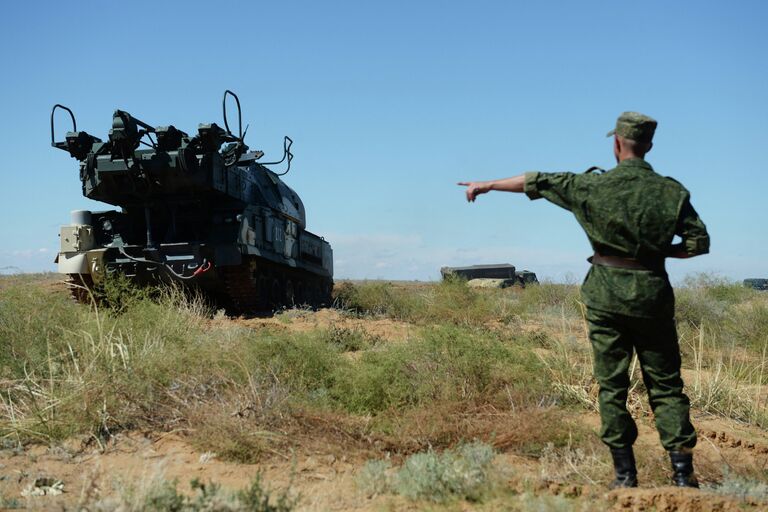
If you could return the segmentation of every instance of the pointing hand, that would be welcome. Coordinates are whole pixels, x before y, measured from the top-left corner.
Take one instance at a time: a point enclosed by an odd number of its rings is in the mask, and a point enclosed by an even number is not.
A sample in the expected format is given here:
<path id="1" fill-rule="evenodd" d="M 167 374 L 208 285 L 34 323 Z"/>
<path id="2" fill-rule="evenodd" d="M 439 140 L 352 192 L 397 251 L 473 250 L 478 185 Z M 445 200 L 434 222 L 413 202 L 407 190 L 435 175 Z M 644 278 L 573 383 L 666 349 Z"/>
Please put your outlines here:
<path id="1" fill-rule="evenodd" d="M 466 198 L 468 202 L 474 202 L 477 196 L 489 192 L 491 189 L 489 182 L 460 182 L 456 185 L 467 187 L 466 192 Z"/>

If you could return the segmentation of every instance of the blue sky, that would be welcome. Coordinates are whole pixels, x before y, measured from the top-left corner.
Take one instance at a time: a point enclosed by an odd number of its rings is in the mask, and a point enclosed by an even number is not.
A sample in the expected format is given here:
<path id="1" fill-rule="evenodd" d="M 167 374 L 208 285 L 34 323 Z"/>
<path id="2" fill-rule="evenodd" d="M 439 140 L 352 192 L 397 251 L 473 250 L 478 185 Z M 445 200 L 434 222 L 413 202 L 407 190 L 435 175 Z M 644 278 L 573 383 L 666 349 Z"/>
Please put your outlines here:
<path id="1" fill-rule="evenodd" d="M 553 280 L 580 280 L 588 266 L 589 244 L 570 214 L 550 204 L 511 194 L 488 195 L 469 206 L 456 181 L 504 177 L 528 170 L 581 171 L 593 165 L 612 166 L 611 140 L 604 137 L 622 110 L 639 110 L 659 120 L 654 150 L 647 157 L 658 171 L 685 183 L 712 236 L 712 254 L 668 265 L 675 280 L 690 272 L 713 271 L 734 279 L 768 275 L 768 165 L 763 154 L 768 138 L 768 6 L 765 2 L 653 1 L 642 2 L 564 1 L 526 2 L 500 1 L 346 2 L 17 2 L 6 4 L 0 23 L 2 158 L 0 269 L 53 270 L 59 224 L 68 223 L 69 210 L 105 208 L 82 197 L 75 160 L 49 146 L 48 114 L 53 103 L 64 103 L 76 112 L 79 127 L 105 139 L 115 107 L 123 109 L 154 125 L 172 124 L 189 132 L 202 122 L 221 122 L 220 97 L 227 87 L 240 95 L 250 145 L 279 160 L 283 134 L 294 138 L 295 165 L 285 179 L 305 200 L 309 230 L 325 236 L 335 248 L 337 278 L 436 279 L 441 265 L 509 262 Z"/>

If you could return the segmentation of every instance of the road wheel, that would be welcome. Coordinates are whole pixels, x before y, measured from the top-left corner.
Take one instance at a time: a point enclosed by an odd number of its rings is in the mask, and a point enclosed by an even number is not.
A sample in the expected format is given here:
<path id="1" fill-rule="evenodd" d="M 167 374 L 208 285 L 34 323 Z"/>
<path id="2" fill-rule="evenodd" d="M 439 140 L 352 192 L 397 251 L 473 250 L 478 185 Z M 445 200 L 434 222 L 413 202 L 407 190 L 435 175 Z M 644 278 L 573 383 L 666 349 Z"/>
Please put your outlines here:
<path id="1" fill-rule="evenodd" d="M 94 283 L 91 274 L 68 274 L 66 283 L 72 297 L 77 302 L 85 304 L 90 304 L 93 298 Z"/>
<path id="2" fill-rule="evenodd" d="M 270 289 L 270 301 L 271 305 L 274 309 L 278 309 L 282 304 L 282 297 L 280 281 L 276 278 L 273 277 Z"/>
<path id="3" fill-rule="evenodd" d="M 295 292 L 293 282 L 290 280 L 288 280 L 285 285 L 284 295 L 285 299 L 285 306 L 291 307 L 295 305 Z"/>
<path id="4" fill-rule="evenodd" d="M 306 306 L 305 290 L 304 283 L 298 280 L 295 285 L 295 299 L 296 305 L 301 306 Z"/>

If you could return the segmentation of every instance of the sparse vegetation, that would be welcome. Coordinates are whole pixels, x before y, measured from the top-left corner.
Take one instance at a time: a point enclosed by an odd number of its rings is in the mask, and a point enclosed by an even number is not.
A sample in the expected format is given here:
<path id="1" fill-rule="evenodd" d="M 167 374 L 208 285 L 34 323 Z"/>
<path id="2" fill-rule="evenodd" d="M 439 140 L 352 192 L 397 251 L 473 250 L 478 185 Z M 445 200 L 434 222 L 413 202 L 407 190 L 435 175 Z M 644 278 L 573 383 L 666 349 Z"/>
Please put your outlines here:
<path id="1" fill-rule="evenodd" d="M 751 500 L 762 501 L 768 501 L 768 483 L 765 479 L 759 480 L 735 474 L 730 471 L 726 471 L 722 483 L 714 489 L 720 494 L 736 497 L 743 501 Z"/>
<path id="2" fill-rule="evenodd" d="M 213 511 L 228 512 L 290 512 L 296 506 L 297 498 L 290 495 L 290 489 L 275 493 L 265 488 L 261 475 L 257 475 L 248 487 L 236 492 L 226 491 L 214 482 L 202 482 L 194 479 L 190 484 L 191 494 L 180 492 L 177 482 L 166 480 L 159 475 L 138 485 L 120 486 L 116 494 L 106 499 L 95 498 L 88 496 L 78 504 L 78 509 L 105 512 L 193 512 Z"/>
<path id="3" fill-rule="evenodd" d="M 75 436 L 91 447 L 106 447 L 114 434 L 139 429 L 160 432 L 180 431 L 201 451 L 215 453 L 218 459 L 253 464 L 277 455 L 285 458 L 307 438 L 339 435 L 345 446 L 363 446 L 382 455 L 357 471 L 358 488 L 367 496 L 390 496 L 439 503 L 455 500 L 495 500 L 499 453 L 536 460 L 538 481 L 553 485 L 600 485 L 610 477 L 610 463 L 593 427 L 578 419 L 596 411 L 597 386 L 592 376 L 591 355 L 577 286 L 551 284 L 502 290 L 470 288 L 460 281 L 412 286 L 384 283 L 341 283 L 336 293 L 338 323 L 312 324 L 315 312 L 289 309 L 261 327 L 228 318 L 198 298 L 175 289 L 136 290 L 119 280 L 107 285 L 100 300 L 89 306 L 72 303 L 60 286 L 26 276 L 0 277 L 0 434 L 5 446 L 58 443 Z M 768 359 L 768 295 L 709 276 L 697 276 L 677 290 L 679 332 L 687 390 L 696 411 L 762 428 L 768 427 L 768 395 L 765 384 Z M 130 498 L 158 510 L 202 510 L 213 503 L 244 504 L 249 498 L 206 485 L 182 493 L 174 483 L 165 481 Z M 706 481 L 725 495 L 764 499 L 765 477 L 760 471 L 734 469 L 727 475 L 712 465 L 705 467 Z M 535 487 L 516 494 L 512 502 L 521 510 L 558 510 L 579 505 L 566 498 L 538 496 Z M 629 406 L 641 422 L 653 423 L 637 363 L 633 365 Z M 667 462 L 656 453 L 639 453 L 643 482 L 664 483 Z M 366 327 L 368 321 L 408 324 L 408 335 L 388 336 Z M 285 510 L 289 509 L 223 508 L 217 510 Z"/>
<path id="4" fill-rule="evenodd" d="M 21 509 L 22 507 L 19 499 L 15 498 L 6 498 L 1 491 L 0 494 L 0 509 L 4 510 L 8 510 Z"/>
<path id="5" fill-rule="evenodd" d="M 358 483 L 363 491 L 370 495 L 388 492 L 399 494 L 413 500 L 424 500 L 440 503 L 459 498 L 471 501 L 480 501 L 498 482 L 503 473 L 494 463 L 495 454 L 492 446 L 479 442 L 473 442 L 439 453 L 431 450 L 410 455 L 399 470 L 393 474 L 389 461 L 368 461 L 358 478 Z"/>
<path id="6" fill-rule="evenodd" d="M 540 456 L 541 470 L 541 477 L 543 481 L 563 484 L 576 482 L 593 485 L 610 475 L 612 468 L 605 458 L 604 451 L 595 446 L 575 447 L 571 444 L 557 448 L 553 443 L 548 443 Z"/>
<path id="7" fill-rule="evenodd" d="M 493 466 L 494 454 L 492 447 L 478 442 L 462 445 L 453 450 L 447 450 L 440 454 L 431 451 L 410 456 L 397 474 L 394 488 L 399 494 L 412 499 L 424 499 L 436 502 L 443 502 L 456 497 L 478 502 L 492 487 L 499 476 L 498 469 Z"/>

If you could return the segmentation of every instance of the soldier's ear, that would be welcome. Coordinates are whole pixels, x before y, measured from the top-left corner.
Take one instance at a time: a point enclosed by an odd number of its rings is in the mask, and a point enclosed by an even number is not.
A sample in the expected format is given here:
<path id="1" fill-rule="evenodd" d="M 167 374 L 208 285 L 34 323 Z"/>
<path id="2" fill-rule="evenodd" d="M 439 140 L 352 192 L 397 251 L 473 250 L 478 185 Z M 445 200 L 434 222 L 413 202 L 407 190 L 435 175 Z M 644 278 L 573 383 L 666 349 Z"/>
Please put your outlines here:
<path id="1" fill-rule="evenodd" d="M 647 152 L 645 153 L 650 152 L 653 147 L 653 142 L 649 142 L 647 151 L 645 151 Z"/>

